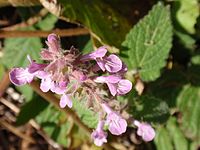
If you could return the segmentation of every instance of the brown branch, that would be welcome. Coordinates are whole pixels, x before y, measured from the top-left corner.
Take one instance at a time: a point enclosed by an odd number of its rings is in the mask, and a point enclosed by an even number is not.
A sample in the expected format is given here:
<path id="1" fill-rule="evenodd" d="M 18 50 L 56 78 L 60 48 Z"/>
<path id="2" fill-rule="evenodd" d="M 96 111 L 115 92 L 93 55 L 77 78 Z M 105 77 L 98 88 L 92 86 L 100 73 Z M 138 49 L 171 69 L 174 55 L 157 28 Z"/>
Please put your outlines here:
<path id="1" fill-rule="evenodd" d="M 29 6 L 40 5 L 40 4 L 39 0 L 0 0 L 0 7 L 11 6 L 9 5 L 16 6 Z"/>
<path id="2" fill-rule="evenodd" d="M 53 104 L 61 111 L 65 112 L 68 115 L 66 116 L 70 116 L 73 120 L 76 125 L 84 130 L 87 135 L 90 136 L 92 131 L 92 130 L 88 128 L 85 124 L 83 124 L 79 117 L 78 117 L 74 111 L 66 107 L 65 109 L 61 109 L 59 106 L 58 101 L 59 103 L 59 99 L 51 93 L 49 92 L 45 93 L 40 90 L 40 87 L 39 82 L 35 81 L 33 81 L 30 85 L 36 93 L 43 97 L 44 99 Z M 105 149 L 109 150 L 113 150 L 115 149 L 108 144 L 105 144 L 103 145 Z"/>
<path id="3" fill-rule="evenodd" d="M 31 137 L 30 137 L 23 133 L 17 128 L 11 125 L 4 120 L 2 119 L 0 119 L 0 125 L 12 132 L 12 133 L 25 140 L 31 143 L 36 143 L 36 141 Z"/>
<path id="4" fill-rule="evenodd" d="M 9 72 L 5 72 L 3 77 L 1 81 L 0 82 L 0 98 L 2 96 L 9 85 L 10 83 L 9 76 Z"/>
<path id="5" fill-rule="evenodd" d="M 47 37 L 50 33 L 54 33 L 60 36 L 67 36 L 65 37 L 70 36 L 74 36 L 85 35 L 89 34 L 89 31 L 87 29 L 83 28 L 75 28 L 73 29 L 58 29 L 50 31 L 6 31 L 0 30 L 0 38 L 4 38 L 19 37 Z"/>
<path id="6" fill-rule="evenodd" d="M 23 22 L 10 26 L 2 28 L 1 30 L 7 31 L 11 31 L 16 30 L 16 29 L 25 27 L 33 25 L 42 19 L 42 16 L 43 18 L 46 14 L 47 16 L 48 11 L 44 8 L 42 9 L 41 9 L 39 13 L 36 15 Z"/>

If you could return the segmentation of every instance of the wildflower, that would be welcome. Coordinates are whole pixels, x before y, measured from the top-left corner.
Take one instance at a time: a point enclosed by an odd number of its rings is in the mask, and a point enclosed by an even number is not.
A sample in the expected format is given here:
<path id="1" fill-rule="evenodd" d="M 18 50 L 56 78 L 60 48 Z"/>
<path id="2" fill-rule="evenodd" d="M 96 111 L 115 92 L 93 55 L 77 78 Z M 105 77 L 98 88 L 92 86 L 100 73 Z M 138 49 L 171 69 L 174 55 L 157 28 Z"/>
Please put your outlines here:
<path id="1" fill-rule="evenodd" d="M 91 137 L 94 141 L 94 144 L 98 146 L 102 146 L 104 142 L 105 144 L 107 141 L 107 133 L 103 131 L 103 126 L 104 128 L 105 121 L 101 120 L 98 122 L 97 128 L 92 132 Z"/>
<path id="2" fill-rule="evenodd" d="M 119 57 L 115 56 L 117 55 L 112 54 L 107 57 L 108 56 L 105 56 L 107 52 L 107 50 L 105 46 L 98 48 L 96 51 L 82 56 L 81 59 L 81 61 L 85 61 L 94 60 L 96 61 L 98 65 L 101 69 L 103 71 L 107 70 L 109 72 L 114 73 L 119 71 L 120 69 L 121 71 L 122 66 L 122 62 Z"/>
<path id="3" fill-rule="evenodd" d="M 68 94 L 63 94 L 60 100 L 59 105 L 62 109 L 63 108 L 67 105 L 69 108 L 72 108 L 72 104 L 73 106 L 72 101 L 70 98 Z"/>
<path id="4" fill-rule="evenodd" d="M 122 118 L 119 114 L 113 111 L 107 104 L 104 103 L 102 104 L 101 105 L 103 109 L 107 114 L 106 120 L 106 124 L 108 124 L 109 128 L 108 128 L 110 132 L 114 135 L 119 135 L 125 132 L 126 132 L 127 124 L 126 120 Z"/>
<path id="5" fill-rule="evenodd" d="M 116 94 L 121 95 L 127 94 L 132 88 L 132 84 L 129 80 L 123 79 L 121 79 L 121 76 L 115 75 L 111 75 L 107 76 L 104 76 L 96 77 L 94 81 L 98 83 L 106 83 L 112 95 L 115 96 Z"/>
<path id="6" fill-rule="evenodd" d="M 138 127 L 137 132 L 138 135 L 141 136 L 144 141 L 148 142 L 154 139 L 155 135 L 155 131 L 150 125 L 146 123 L 142 123 L 136 120 L 134 121 L 134 125 L 136 125 Z"/>

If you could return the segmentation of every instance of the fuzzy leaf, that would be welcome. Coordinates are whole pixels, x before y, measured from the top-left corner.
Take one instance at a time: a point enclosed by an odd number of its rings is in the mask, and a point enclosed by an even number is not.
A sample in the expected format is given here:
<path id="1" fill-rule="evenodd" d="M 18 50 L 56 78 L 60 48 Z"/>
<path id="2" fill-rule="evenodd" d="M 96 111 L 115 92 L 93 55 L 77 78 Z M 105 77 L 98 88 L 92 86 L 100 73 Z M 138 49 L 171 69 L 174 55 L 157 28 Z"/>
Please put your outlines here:
<path id="1" fill-rule="evenodd" d="M 84 124 L 85 124 L 89 127 L 91 128 L 95 128 L 98 122 L 98 114 L 93 112 L 92 110 L 86 107 L 86 99 L 79 100 L 75 99 L 73 99 L 73 107 L 80 118 Z"/>
<path id="2" fill-rule="evenodd" d="M 39 54 L 42 47 L 42 46 L 41 42 L 39 38 L 7 38 L 4 43 L 5 45 L 3 52 L 4 52 L 4 56 L 3 56 L 2 60 L 4 64 L 7 68 L 18 67 L 27 66 L 28 64 L 27 55 L 30 55 L 32 59 L 37 60 L 35 61 L 40 61 L 39 58 L 40 60 Z"/>
<path id="3" fill-rule="evenodd" d="M 162 3 L 158 3 L 158 4 L 154 6 L 147 16 L 146 16 L 135 25 L 126 36 L 126 40 L 122 43 L 122 46 L 126 49 L 120 53 L 124 56 L 124 60 L 128 66 L 129 69 L 135 69 L 139 70 L 139 74 L 143 81 L 152 81 L 159 77 L 160 75 L 160 70 L 165 66 L 168 55 L 171 47 L 172 37 L 172 27 L 170 17 L 170 12 L 169 7 L 165 7 Z"/>
<path id="4" fill-rule="evenodd" d="M 174 150 L 173 147 L 171 139 L 169 136 L 168 131 L 164 128 L 159 128 L 156 132 L 155 143 L 158 150 Z"/>

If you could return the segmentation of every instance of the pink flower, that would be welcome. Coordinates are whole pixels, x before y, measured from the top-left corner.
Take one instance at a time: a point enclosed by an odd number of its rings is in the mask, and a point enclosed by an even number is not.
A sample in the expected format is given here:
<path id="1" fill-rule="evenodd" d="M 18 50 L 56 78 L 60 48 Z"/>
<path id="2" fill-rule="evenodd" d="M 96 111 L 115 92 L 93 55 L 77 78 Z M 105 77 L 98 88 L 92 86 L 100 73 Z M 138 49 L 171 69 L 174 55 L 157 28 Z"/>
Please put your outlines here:
<path id="1" fill-rule="evenodd" d="M 119 114 L 113 111 L 107 104 L 103 103 L 104 104 L 101 104 L 103 109 L 107 114 L 106 124 L 108 124 L 109 128 L 108 128 L 110 132 L 114 135 L 119 135 L 126 132 L 127 124 L 126 120 L 122 118 Z"/>
<path id="2" fill-rule="evenodd" d="M 107 141 L 107 133 L 103 131 L 103 129 L 105 122 L 101 120 L 98 122 L 98 124 L 96 130 L 93 131 L 91 135 L 91 137 L 94 141 L 94 144 L 98 146 L 102 146 L 104 142 L 105 144 Z"/>
<path id="3" fill-rule="evenodd" d="M 115 56 L 117 55 L 112 54 L 107 57 L 105 56 L 107 52 L 107 50 L 105 46 L 103 46 L 99 48 L 95 51 L 91 53 L 84 55 L 81 57 L 81 61 L 85 61 L 94 60 L 96 61 L 98 65 L 101 69 L 103 71 L 107 70 L 109 72 L 114 73 L 119 71 L 120 69 L 121 71 L 122 66 L 122 62 L 119 57 Z"/>
<path id="4" fill-rule="evenodd" d="M 71 99 L 70 98 L 69 94 L 63 94 L 60 100 L 60 103 L 59 104 L 61 108 L 63 108 L 67 106 L 70 108 L 72 108 L 72 106 L 73 104 Z"/>
<path id="5" fill-rule="evenodd" d="M 43 51 L 39 54 L 41 54 L 41 58 L 44 60 L 49 60 L 51 61 L 57 58 L 55 57 L 60 55 L 58 54 L 61 54 L 60 40 L 58 36 L 55 34 L 51 34 L 49 35 L 48 36 L 46 43 L 48 45 L 48 49 L 43 49 Z"/>
<path id="6" fill-rule="evenodd" d="M 24 69 L 25 68 L 14 68 L 10 71 L 9 75 L 10 81 L 14 84 L 18 86 L 21 86 L 26 84 L 32 82 L 33 78 L 34 78 L 35 74 L 29 73 L 28 68 Z"/>
<path id="7" fill-rule="evenodd" d="M 96 77 L 94 81 L 98 83 L 105 83 L 107 84 L 110 91 L 113 96 L 117 95 L 115 94 L 122 95 L 127 94 L 132 88 L 132 84 L 129 80 L 123 79 L 121 79 L 121 76 L 115 75 L 111 75 L 107 76 L 104 76 Z"/>
<path id="8" fill-rule="evenodd" d="M 44 68 L 48 65 L 44 64 L 39 64 L 34 62 L 36 61 L 32 60 L 31 60 L 30 56 L 27 56 L 28 60 L 30 61 L 30 65 L 26 68 L 25 69 L 23 68 L 14 68 L 10 71 L 9 76 L 12 83 L 18 86 L 24 85 L 28 83 L 32 82 L 32 81 L 35 76 L 40 77 L 42 77 L 44 73 L 45 74 L 43 70 L 44 70 Z"/>
<path id="9" fill-rule="evenodd" d="M 136 120 L 134 121 L 134 125 L 136 125 L 138 127 L 137 132 L 138 135 L 141 136 L 144 141 L 148 142 L 153 140 L 155 136 L 155 131 L 150 125 L 146 123 L 142 123 Z"/>

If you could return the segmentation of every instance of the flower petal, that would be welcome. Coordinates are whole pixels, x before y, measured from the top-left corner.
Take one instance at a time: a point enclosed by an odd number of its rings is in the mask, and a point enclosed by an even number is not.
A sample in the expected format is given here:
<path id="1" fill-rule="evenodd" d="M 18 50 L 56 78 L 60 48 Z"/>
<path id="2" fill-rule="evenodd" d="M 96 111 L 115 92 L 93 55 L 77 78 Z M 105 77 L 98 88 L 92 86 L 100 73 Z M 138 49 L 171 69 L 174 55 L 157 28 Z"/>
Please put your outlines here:
<path id="1" fill-rule="evenodd" d="M 118 85 L 117 92 L 119 95 L 123 95 L 129 92 L 132 88 L 132 83 L 128 80 L 123 79 L 119 81 Z"/>
<path id="2" fill-rule="evenodd" d="M 72 108 L 73 103 L 72 102 L 72 101 L 69 97 L 68 95 L 64 94 L 63 94 L 60 100 L 60 103 L 59 104 L 61 108 L 64 108 L 66 105 L 70 108 Z"/>
<path id="3" fill-rule="evenodd" d="M 120 71 L 122 68 L 122 62 L 119 57 L 113 54 L 109 55 L 106 59 L 105 57 L 105 63 L 106 61 L 105 66 L 105 67 L 107 71 L 112 73 L 113 72 L 114 73 Z"/>
<path id="4" fill-rule="evenodd" d="M 111 83 L 107 82 L 108 87 L 112 95 L 115 96 L 117 93 L 117 84 L 113 83 Z"/>
<path id="5" fill-rule="evenodd" d="M 12 83 L 18 86 L 19 86 L 29 83 L 33 80 L 34 76 L 35 75 L 28 72 L 28 68 L 25 69 L 21 68 L 15 68 L 11 70 L 9 74 L 10 79 Z"/>
<path id="6" fill-rule="evenodd" d="M 119 135 L 125 132 L 126 132 L 127 124 L 126 120 L 124 119 L 120 116 L 114 112 L 107 115 L 107 117 L 108 120 L 111 120 L 109 126 L 109 131 L 114 135 Z"/>
<path id="7" fill-rule="evenodd" d="M 54 82 L 51 80 L 50 75 L 49 77 L 43 78 L 41 81 L 40 88 L 43 92 L 47 92 L 52 88 L 54 87 Z"/>

